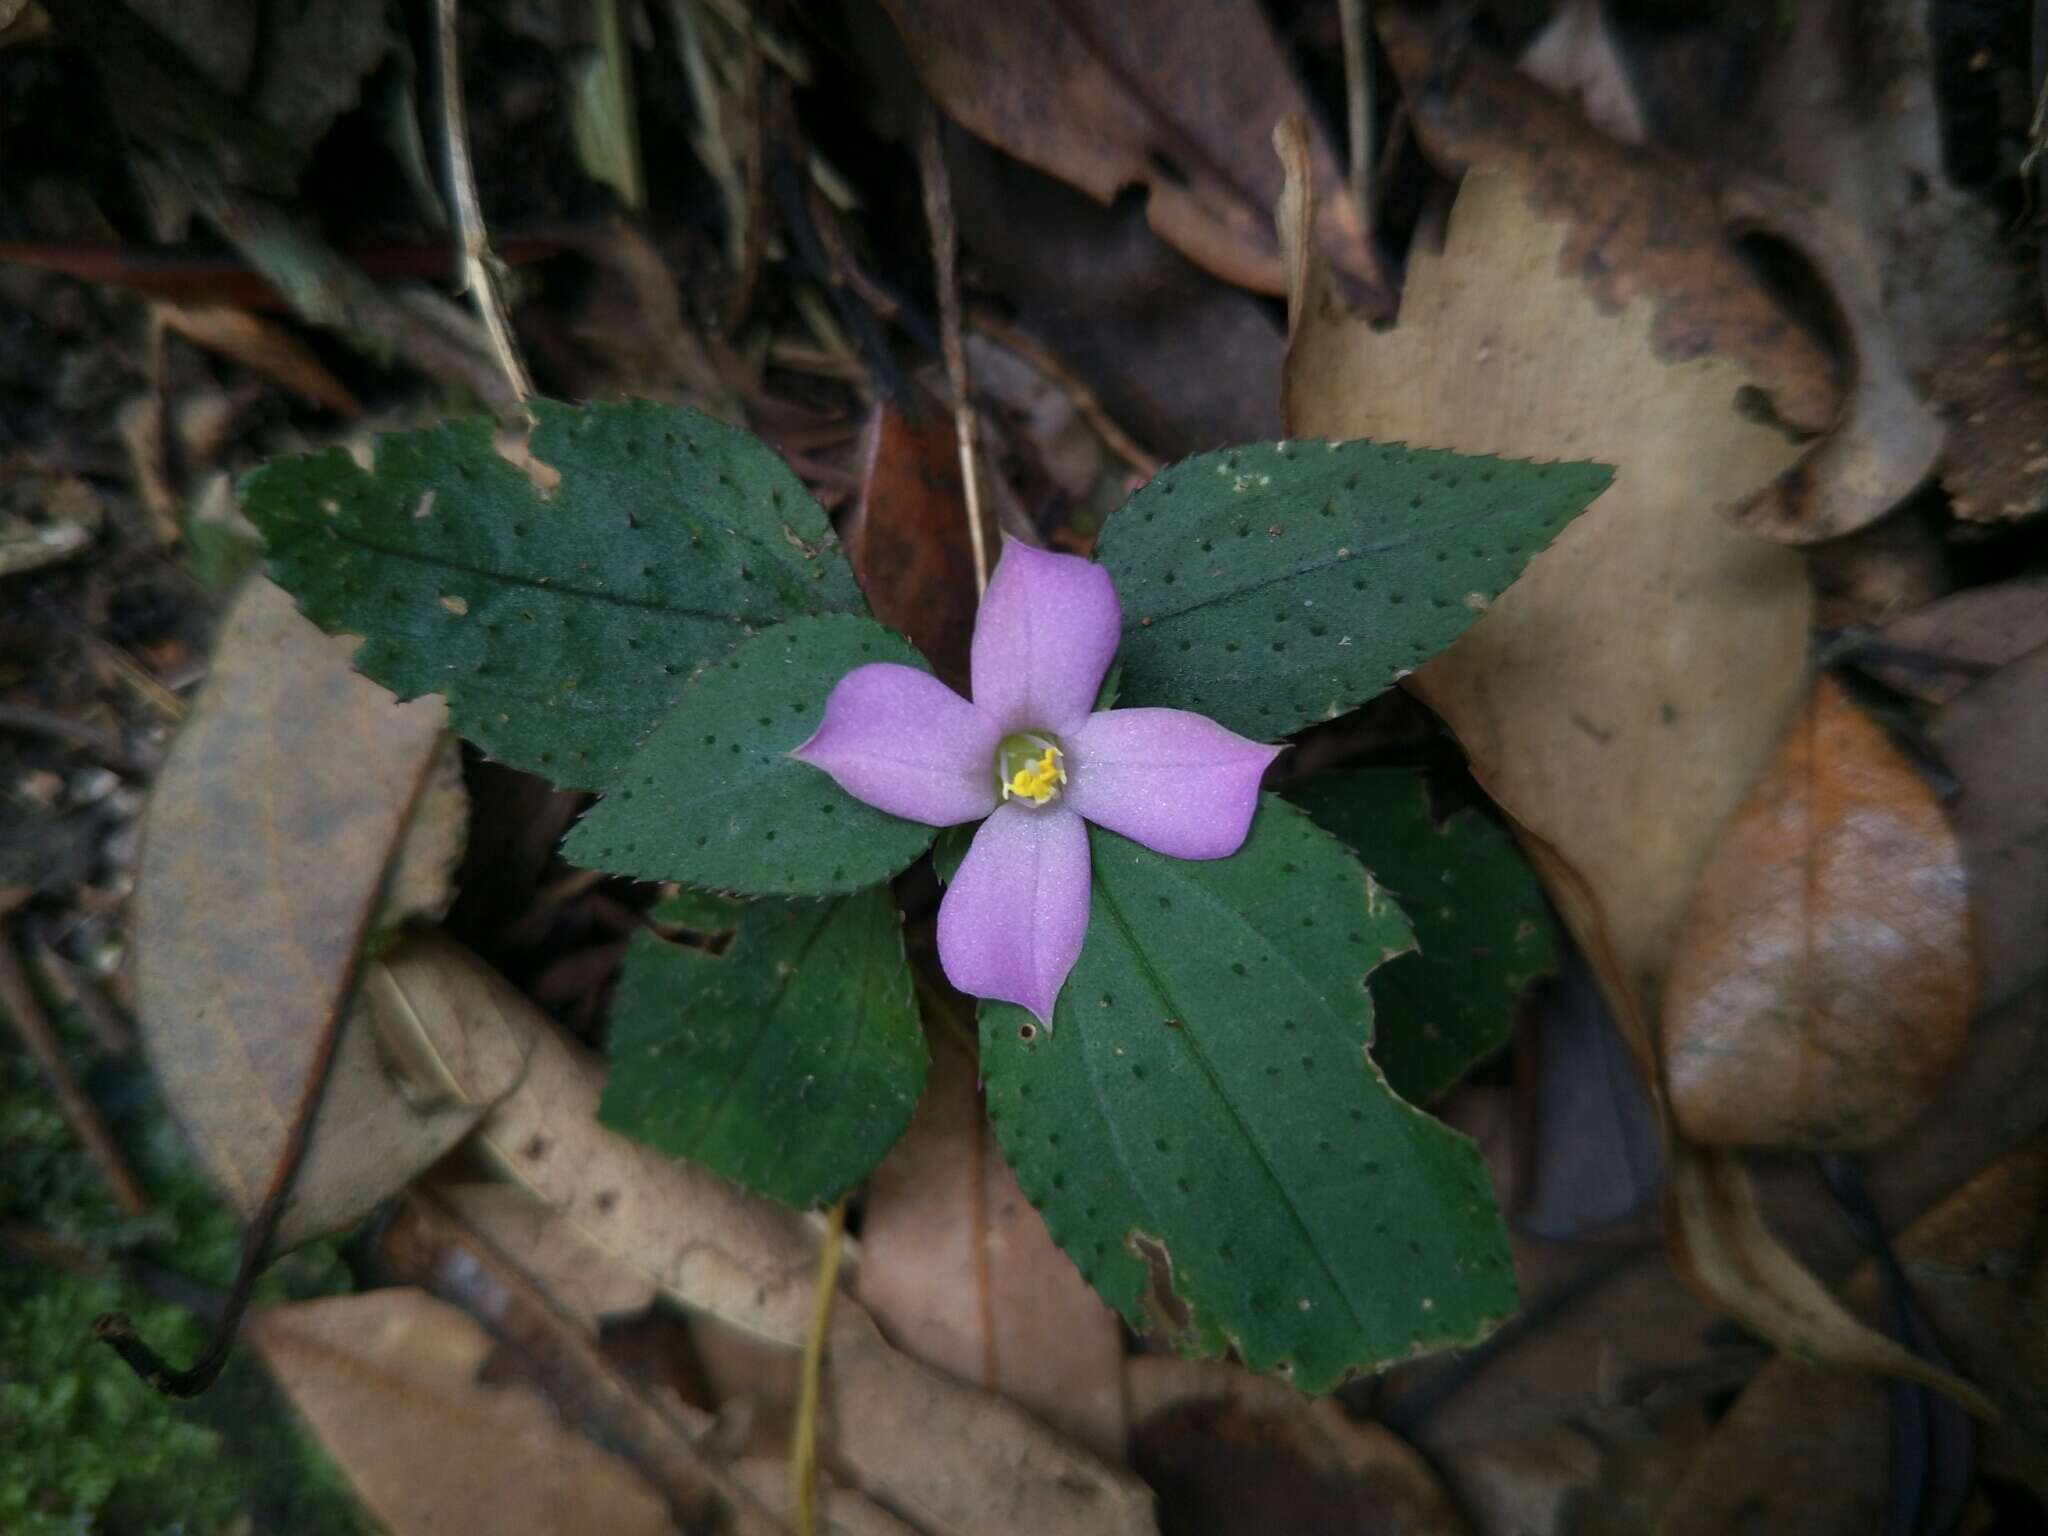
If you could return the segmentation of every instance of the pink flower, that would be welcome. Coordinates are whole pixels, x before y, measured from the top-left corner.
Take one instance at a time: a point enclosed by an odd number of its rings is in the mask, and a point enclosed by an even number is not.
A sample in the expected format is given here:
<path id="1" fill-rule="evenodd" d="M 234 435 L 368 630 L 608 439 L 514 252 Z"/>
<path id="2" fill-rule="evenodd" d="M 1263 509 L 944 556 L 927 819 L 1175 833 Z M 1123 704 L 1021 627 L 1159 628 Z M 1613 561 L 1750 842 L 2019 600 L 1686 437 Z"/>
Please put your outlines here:
<path id="1" fill-rule="evenodd" d="M 1263 773 L 1282 748 L 1250 742 L 1196 713 L 1154 707 L 1090 712 L 1120 639 L 1121 607 L 1107 571 L 1088 561 L 1007 542 L 977 616 L 971 654 L 972 703 L 914 667 L 883 663 L 858 666 L 835 685 L 819 729 L 793 755 L 827 772 L 853 797 L 896 816 L 939 827 L 984 820 L 942 901 L 937 929 L 941 962 L 951 983 L 965 993 L 1020 1004 L 1050 1028 L 1056 999 L 1086 939 L 1090 905 L 1088 821 L 1172 858 L 1217 859 L 1235 853 L 1248 833 Z"/>

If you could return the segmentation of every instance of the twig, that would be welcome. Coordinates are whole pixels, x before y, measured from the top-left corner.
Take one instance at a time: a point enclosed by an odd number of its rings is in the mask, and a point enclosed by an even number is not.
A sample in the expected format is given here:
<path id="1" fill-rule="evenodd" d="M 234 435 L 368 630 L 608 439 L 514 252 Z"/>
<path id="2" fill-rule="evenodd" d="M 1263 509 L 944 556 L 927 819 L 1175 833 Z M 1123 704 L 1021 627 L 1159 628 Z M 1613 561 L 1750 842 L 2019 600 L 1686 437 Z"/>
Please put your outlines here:
<path id="1" fill-rule="evenodd" d="M 953 400 L 955 424 L 978 598 L 985 594 L 989 572 L 976 469 L 976 420 L 971 394 L 971 382 L 962 331 L 957 265 L 958 238 L 936 107 L 927 100 L 922 118 L 919 148 L 926 214 L 930 229 L 939 300 L 943 352 Z"/>
<path id="2" fill-rule="evenodd" d="M 535 393 L 532 382 L 519 352 L 497 284 L 495 260 L 490 253 L 469 150 L 460 68 L 457 0 L 436 0 L 438 58 L 443 123 L 452 209 L 466 286 L 475 301 L 499 368 L 514 396 L 523 401 Z"/>
<path id="3" fill-rule="evenodd" d="M 1046 345 L 1005 318 L 979 305 L 968 311 L 968 326 L 1026 360 L 1033 368 L 1057 384 L 1107 448 L 1147 481 L 1156 476 L 1164 461 L 1141 445 L 1114 421 L 1090 386 Z"/>
<path id="4" fill-rule="evenodd" d="M 1370 28 L 1367 0 L 1340 0 L 1344 63 L 1346 76 L 1350 189 L 1369 247 L 1374 223 L 1372 201 L 1374 86 L 1369 46 Z"/>
<path id="5" fill-rule="evenodd" d="M 29 935 L 35 968 L 48 990 L 64 1004 L 82 1015 L 101 1047 L 113 1056 L 130 1056 L 136 1048 L 135 1028 L 124 1012 L 108 997 L 87 972 L 63 959 L 51 945 L 41 942 L 32 931 Z"/>
<path id="6" fill-rule="evenodd" d="M 139 1180 L 127 1164 L 103 1118 L 73 1077 L 59 1042 L 15 950 L 11 924 L 0 924 L 0 1002 L 28 1052 L 36 1059 L 50 1083 L 67 1125 L 100 1167 L 118 1206 L 129 1219 L 141 1216 L 148 1210 L 148 1199 Z"/>
<path id="7" fill-rule="evenodd" d="M 843 1195 L 830 1210 L 821 1247 L 813 1308 L 802 1355 L 800 1391 L 791 1447 L 791 1473 L 796 1536 L 814 1536 L 817 1445 L 817 1423 L 820 1411 L 823 1360 L 832 1304 L 838 1290 L 840 1255 L 846 1215 L 846 1199 Z"/>

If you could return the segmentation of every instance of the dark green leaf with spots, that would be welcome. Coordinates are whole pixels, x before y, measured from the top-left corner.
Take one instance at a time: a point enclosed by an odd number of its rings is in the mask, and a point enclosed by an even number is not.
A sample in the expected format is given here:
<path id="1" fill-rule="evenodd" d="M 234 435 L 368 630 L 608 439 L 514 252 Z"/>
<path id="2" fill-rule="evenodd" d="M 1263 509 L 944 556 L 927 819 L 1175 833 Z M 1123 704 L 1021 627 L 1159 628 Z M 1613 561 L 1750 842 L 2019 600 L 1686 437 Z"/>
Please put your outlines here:
<path id="1" fill-rule="evenodd" d="M 1402 770 L 1367 770 L 1323 775 L 1289 788 L 1288 797 L 1353 850 L 1402 906 L 1415 928 L 1419 949 L 1391 961 L 1371 978 L 1376 1019 L 1372 1052 L 1394 1089 L 1413 1103 L 1427 1103 L 1445 1092 L 1476 1064 L 1507 1043 L 1516 1002 L 1530 982 L 1559 968 L 1555 929 L 1535 874 L 1506 830 L 1474 808 L 1466 808 L 1439 824 L 1431 817 L 1426 786 L 1416 774 Z"/>
<path id="2" fill-rule="evenodd" d="M 820 895 L 853 890 L 885 880 L 915 859 L 931 843 L 935 829 L 883 813 L 849 796 L 825 773 L 788 755 L 816 730 L 832 687 L 852 668 L 873 661 L 929 668 L 907 641 L 865 618 L 833 615 L 792 621 L 754 637 L 698 676 L 648 739 L 614 775 L 614 786 L 566 839 L 563 853 L 572 863 L 634 876 L 750 895 Z"/>
<path id="3" fill-rule="evenodd" d="M 830 1202 L 867 1175 L 905 1130 L 923 1088 L 928 1061 L 895 906 L 884 889 L 821 902 L 761 902 L 749 906 L 728 950 L 720 957 L 643 934 L 635 937 L 620 979 L 611 1028 L 611 1070 L 599 1112 L 604 1124 L 657 1148 L 702 1164 L 750 1189 L 802 1209 Z"/>
<path id="4" fill-rule="evenodd" d="M 374 470 L 365 470 L 343 449 L 277 461 L 249 475 L 239 487 L 243 505 L 268 540 L 271 574 L 324 629 L 364 636 L 355 665 L 402 697 L 446 693 L 453 727 L 496 757 L 571 787 L 599 787 L 679 695 L 691 672 L 755 629 L 806 613 L 866 610 L 820 510 L 788 468 L 753 436 L 686 409 L 639 402 L 574 407 L 538 400 L 529 448 L 534 477 L 494 447 L 493 422 L 477 417 L 379 439 Z"/>
<path id="5" fill-rule="evenodd" d="M 1450 644 L 1612 478 L 1609 467 L 1590 463 L 1539 464 L 1369 443 L 1307 441 L 1245 447 L 1204 454 L 1166 468 L 1108 521 L 1097 556 L 1116 581 L 1124 609 L 1122 703 L 1192 709 L 1254 739 L 1272 739 L 1354 708 Z"/>
<path id="6" fill-rule="evenodd" d="M 1405 919 L 1341 845 L 1288 803 L 1267 795 L 1241 852 L 1212 863 L 1170 860 L 1091 826 L 1092 908 L 1087 944 L 1061 995 L 1050 1035 L 1010 1005 L 982 1006 L 983 1067 L 990 1116 L 1022 1186 L 1083 1274 L 1135 1326 L 1163 1331 L 1189 1353 L 1236 1349 L 1253 1369 L 1286 1370 L 1302 1389 L 1325 1391 L 1347 1374 L 1422 1350 L 1472 1341 L 1513 1310 L 1514 1288 L 1506 1236 L 1476 1147 L 1394 1095 L 1369 1063 L 1369 971 L 1413 942 Z"/>

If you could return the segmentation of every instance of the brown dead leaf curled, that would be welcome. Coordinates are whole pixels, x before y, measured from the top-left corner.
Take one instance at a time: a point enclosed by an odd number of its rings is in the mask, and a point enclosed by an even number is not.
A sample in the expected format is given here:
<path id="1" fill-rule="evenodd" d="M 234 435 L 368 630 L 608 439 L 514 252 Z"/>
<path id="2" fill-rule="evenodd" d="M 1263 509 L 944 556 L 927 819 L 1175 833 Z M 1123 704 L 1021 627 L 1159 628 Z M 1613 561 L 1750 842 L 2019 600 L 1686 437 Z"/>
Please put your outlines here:
<path id="1" fill-rule="evenodd" d="M 1711 1536 L 1743 1529 L 1858 1534 L 1883 1527 L 1891 1463 L 1891 1409 L 1882 1383 L 1783 1358 L 1762 1371 L 1722 1421 L 1657 1526 L 1658 1536 Z M 1901 1264 L 1937 1336 L 1972 1378 L 1985 1384 L 2006 1418 L 1994 1431 L 1993 1454 L 2005 1475 L 2025 1479 L 2039 1492 L 2048 1486 L 2048 1424 L 2038 1386 L 2048 1375 L 2048 1338 L 2038 1325 L 2040 1235 L 2048 1200 L 2048 1146 L 2037 1141 L 1985 1170 L 1910 1227 L 1896 1245 Z M 1867 1319 L 1880 1316 L 1882 1290 L 1875 1263 L 1866 1263 L 1845 1288 L 1845 1297 Z"/>
<path id="2" fill-rule="evenodd" d="M 1669 1102 L 1683 1132 L 1704 1144 L 1818 1149 L 1874 1147 L 1900 1132 L 1925 1108 L 1963 1044 L 1977 991 L 1962 854 L 1934 794 L 1879 730 L 1823 675 L 1767 774 L 1731 818 L 1700 881 L 1666 979 L 1660 1037 Z"/>
<path id="3" fill-rule="evenodd" d="M 148 812 L 136 900 L 136 984 L 141 1035 L 174 1110 L 213 1180 L 244 1218 L 261 1206 L 328 1029 L 347 1002 L 361 945 L 374 927 L 445 903 L 464 828 L 459 777 L 451 784 L 438 699 L 404 704 L 348 667 L 349 645 L 325 638 L 274 585 L 253 579 L 225 621 L 208 685 L 157 781 Z M 279 1233 L 282 1247 L 349 1223 L 435 1158 L 473 1124 L 496 1084 L 478 1084 L 479 1098 L 457 1093 L 415 1116 L 381 1067 L 375 1039 L 357 1022 L 343 1029 L 325 1102 Z"/>
<path id="4" fill-rule="evenodd" d="M 1652 1024 L 1679 923 L 1722 823 L 1763 770 L 1804 691 L 1809 594 L 1797 554 L 1741 535 L 1717 511 L 1766 484 L 1796 453 L 1782 435 L 1742 414 L 1738 398 L 1756 375 L 1728 355 L 1668 361 L 1655 333 L 1670 309 L 1644 298 L 1613 314 L 1565 256 L 1574 229 L 1541 211 L 1513 177 L 1491 171 L 1467 175 L 1442 250 L 1413 257 L 1400 325 L 1380 334 L 1345 312 L 1301 234 L 1307 162 L 1281 138 L 1293 174 L 1279 214 L 1292 279 L 1287 405 L 1295 432 L 1540 457 L 1591 456 L 1617 465 L 1616 481 L 1451 648 L 1420 671 L 1413 684 L 1457 734 L 1481 783 L 1508 814 L 1591 966 L 1661 1114 L 1665 1112 Z M 1696 1234 L 1676 1252 L 1701 1288 L 1768 1338 L 1825 1358 L 1915 1371 L 1920 1364 L 1854 1320 L 1773 1241 L 1759 1218 Z M 1704 1155 L 1675 1142 L 1669 1148 L 1674 1182 Z M 1747 1195 L 1747 1176 L 1737 1166 L 1720 1172 L 1718 1188 Z M 1682 1222 L 1705 1222 L 1712 1208 L 1700 1201 L 1677 1205 Z"/>
<path id="5" fill-rule="evenodd" d="M 1930 477 L 1942 449 L 1945 428 L 1912 385 L 1883 307 L 1883 279 L 1866 236 L 1844 216 L 1778 184 L 1747 176 L 1724 187 L 1720 204 L 1732 231 L 1764 231 L 1790 244 L 1814 267 L 1829 298 L 1848 354 L 1850 381 L 1841 417 L 1798 463 L 1734 511 L 1738 525 L 1760 537 L 1801 545 L 1839 538 L 1863 528 L 1895 509 Z"/>
<path id="6" fill-rule="evenodd" d="M 1610 315 L 1647 300 L 1649 351 L 1659 361 L 1720 358 L 1746 372 L 1748 386 L 1768 398 L 1774 417 L 1799 431 L 1818 432 L 1835 420 L 1839 396 L 1831 360 L 1816 340 L 1789 319 L 1743 262 L 1727 236 L 1712 181 L 1698 166 L 1661 149 L 1618 144 L 1587 123 L 1574 107 L 1502 61 L 1474 48 L 1460 52 L 1424 7 L 1382 3 L 1373 10 L 1387 60 L 1399 78 L 1418 144 L 1437 167 L 1453 177 L 1473 168 L 1504 171 L 1518 178 L 1544 219 L 1563 225 L 1555 271 L 1578 279 Z"/>
<path id="7" fill-rule="evenodd" d="M 1235 284 L 1277 295 L 1285 288 L 1268 216 L 1280 184 L 1266 143 L 1273 126 L 1285 116 L 1309 113 L 1308 103 L 1260 7 L 1246 0 L 1210 0 L 1193 7 L 1164 0 L 1015 0 L 995 7 L 955 0 L 885 0 L 919 76 L 950 117 L 987 142 L 1109 204 L 1128 186 L 1147 188 L 1146 219 L 1157 233 L 1196 264 Z M 1355 206 L 1340 193 L 1318 221 L 1317 236 L 1337 269 L 1382 299 L 1387 292 Z M 1312 149 L 1323 185 L 1340 185 L 1336 154 L 1319 134 Z"/>
<path id="8" fill-rule="evenodd" d="M 1011 1398 L 1114 1464 L 1124 1457 L 1123 1350 L 1122 1326 L 1049 1237 L 999 1152 L 976 1090 L 976 1068 L 970 1052 L 950 1033 L 935 1029 L 930 1036 L 933 1060 L 926 1092 L 906 1134 L 870 1178 L 862 1230 L 863 1256 L 855 1293 L 894 1342 L 917 1359 Z"/>
<path id="9" fill-rule="evenodd" d="M 491 1337 L 459 1308 L 404 1287 L 272 1307 L 252 1317 L 248 1334 L 270 1371 L 391 1536 L 445 1536 L 451 1532 L 518 1532 L 525 1536 L 584 1536 L 593 1531 L 629 1536 L 673 1536 L 676 1530 L 663 1501 L 630 1465 L 565 1426 L 540 1392 L 525 1383 L 480 1381 L 480 1372 L 493 1347 Z"/>

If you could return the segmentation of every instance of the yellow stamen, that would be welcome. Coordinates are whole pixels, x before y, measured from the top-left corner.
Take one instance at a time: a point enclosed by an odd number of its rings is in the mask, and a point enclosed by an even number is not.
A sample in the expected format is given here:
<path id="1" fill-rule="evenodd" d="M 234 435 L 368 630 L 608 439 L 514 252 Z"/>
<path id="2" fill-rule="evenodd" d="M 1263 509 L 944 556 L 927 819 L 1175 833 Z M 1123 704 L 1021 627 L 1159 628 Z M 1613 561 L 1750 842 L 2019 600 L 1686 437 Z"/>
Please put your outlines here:
<path id="1" fill-rule="evenodd" d="M 1046 805 L 1058 792 L 1058 788 L 1066 782 L 1068 776 L 1059 761 L 1061 754 L 1058 748 L 1041 742 L 1044 751 L 1034 760 L 1027 759 L 1003 782 L 1002 791 L 1005 800 L 1014 797 L 1025 799 L 1036 805 Z"/>

